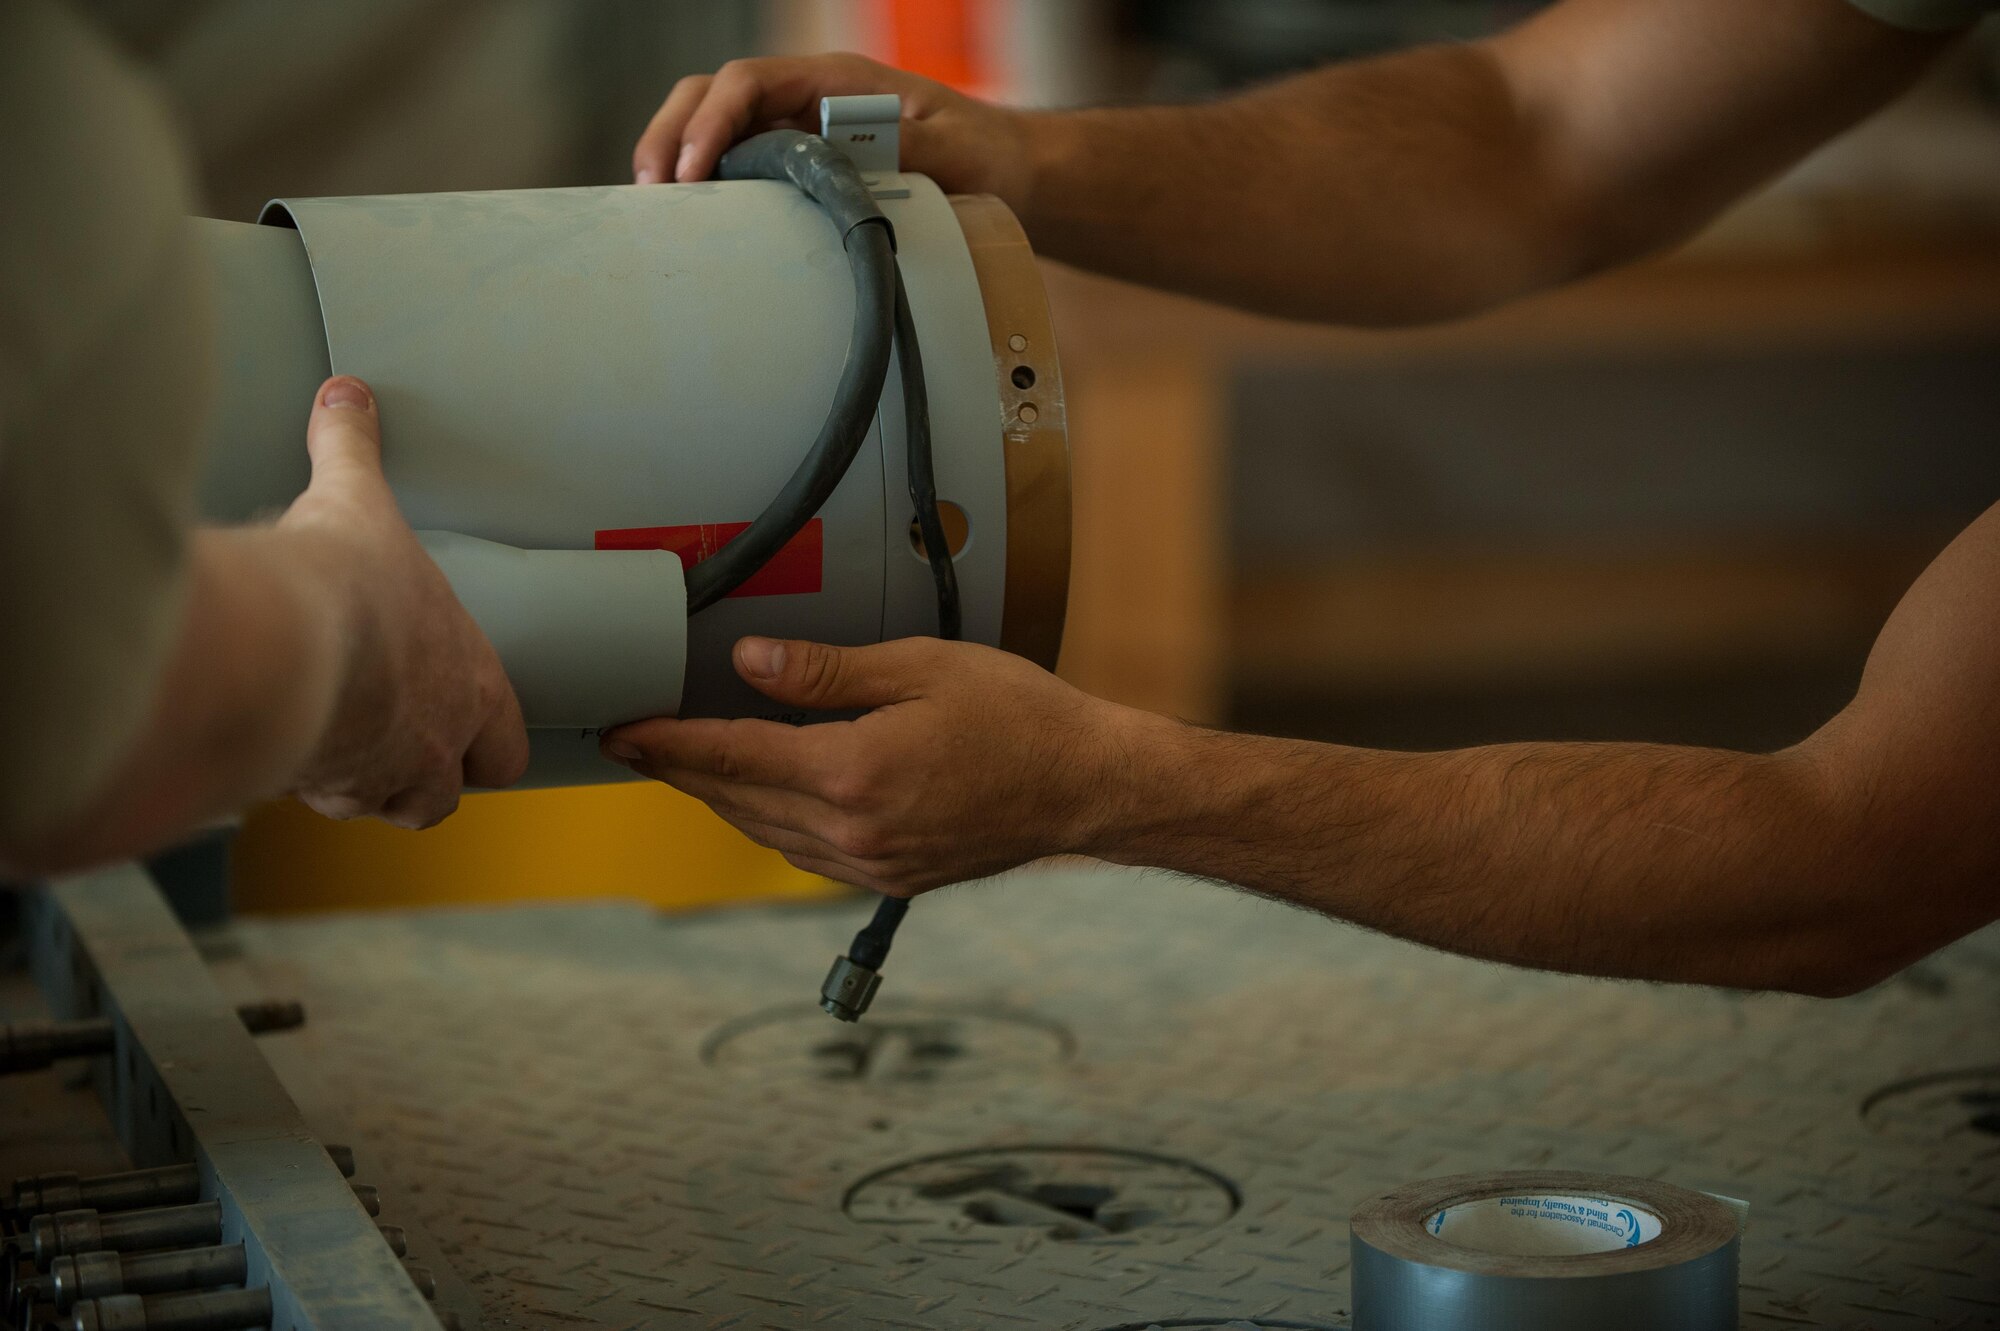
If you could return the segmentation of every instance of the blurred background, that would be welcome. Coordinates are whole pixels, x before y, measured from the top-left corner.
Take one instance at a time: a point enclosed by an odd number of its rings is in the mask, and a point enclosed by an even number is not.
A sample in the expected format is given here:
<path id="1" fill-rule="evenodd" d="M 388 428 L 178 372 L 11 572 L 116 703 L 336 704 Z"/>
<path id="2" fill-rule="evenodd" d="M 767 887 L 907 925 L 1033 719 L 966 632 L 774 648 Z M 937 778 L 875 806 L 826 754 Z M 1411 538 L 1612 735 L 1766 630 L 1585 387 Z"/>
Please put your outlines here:
<path id="1" fill-rule="evenodd" d="M 2000 497 L 2000 33 L 1988 26 L 1897 107 L 1815 155 L 1675 254 L 1471 321 L 1405 333 L 1355 333 L 1265 321 L 1047 266 L 1069 398 L 1076 493 L 1076 558 L 1063 674 L 1094 693 L 1208 723 L 1371 745 L 1426 748 L 1525 738 L 1637 739 L 1771 749 L 1802 737 L 1850 696 L 1873 634 L 1906 585 L 1962 524 Z M 250 220 L 266 197 L 539 186 L 629 180 L 629 146 L 676 77 L 756 53 L 855 49 L 988 97 L 1046 106 L 1206 97 L 1320 62 L 1489 32 L 1536 7 L 1493 0 L 371 0 L 273 6 L 260 0 L 84 0 L 79 6 L 159 78 L 184 117 L 213 215 Z M 667 790 L 635 786 L 474 797 L 455 820 L 428 834 L 325 823 L 291 806 L 256 813 L 235 846 L 238 900 L 265 909 L 565 895 L 640 895 L 671 906 L 828 891 Z"/>

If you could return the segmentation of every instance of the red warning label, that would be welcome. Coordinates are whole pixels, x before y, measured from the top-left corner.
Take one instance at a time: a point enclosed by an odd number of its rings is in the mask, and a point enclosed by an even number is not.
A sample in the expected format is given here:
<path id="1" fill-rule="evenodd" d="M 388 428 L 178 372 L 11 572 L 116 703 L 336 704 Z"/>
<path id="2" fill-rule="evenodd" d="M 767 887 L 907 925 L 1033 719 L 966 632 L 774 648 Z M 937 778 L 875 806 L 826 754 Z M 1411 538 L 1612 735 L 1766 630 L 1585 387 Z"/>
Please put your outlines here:
<path id="1" fill-rule="evenodd" d="M 728 595 L 737 597 L 816 593 L 822 589 L 823 563 L 823 520 L 815 517 L 776 553 L 768 563 Z M 600 530 L 595 533 L 595 548 L 602 550 L 631 549 L 658 549 L 676 552 L 686 569 L 715 555 L 732 539 L 751 526 L 746 522 L 704 524 Z"/>

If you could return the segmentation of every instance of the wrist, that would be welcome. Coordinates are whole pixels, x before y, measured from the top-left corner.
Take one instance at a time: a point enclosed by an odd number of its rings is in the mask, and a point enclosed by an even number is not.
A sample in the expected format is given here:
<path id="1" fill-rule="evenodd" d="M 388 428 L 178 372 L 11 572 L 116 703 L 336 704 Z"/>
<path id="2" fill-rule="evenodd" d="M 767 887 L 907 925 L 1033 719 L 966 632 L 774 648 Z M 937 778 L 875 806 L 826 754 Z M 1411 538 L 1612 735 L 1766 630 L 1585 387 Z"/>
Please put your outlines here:
<path id="1" fill-rule="evenodd" d="M 1013 156 L 1016 164 L 1008 179 L 994 181 L 994 190 L 1013 211 L 1032 240 L 1039 244 L 1037 230 L 1048 223 L 1046 203 L 1053 193 L 1052 183 L 1061 179 L 1066 164 L 1075 155 L 1075 115 L 1061 112 L 1016 110 L 1009 112 L 1016 148 Z"/>
<path id="2" fill-rule="evenodd" d="M 1084 797 L 1073 802 L 1078 815 L 1071 837 L 1070 852 L 1117 863 L 1157 864 L 1168 830 L 1196 819 L 1203 784 L 1199 778 L 1202 743 L 1209 733 L 1169 717 L 1103 702 L 1104 714 L 1091 760 L 1083 765 Z"/>
<path id="3" fill-rule="evenodd" d="M 340 627 L 326 612 L 325 580 L 335 575 L 333 561 L 317 557 L 293 532 L 261 527 L 201 528 L 192 540 L 193 589 L 185 632 L 197 646 L 192 675 L 168 688 L 188 717 L 179 746 L 195 770 L 221 774 L 236 803 L 281 793 L 290 777 L 314 750 L 328 724 L 346 671 Z"/>
<path id="4" fill-rule="evenodd" d="M 283 587 L 297 635 L 298 670 L 293 695 L 302 744 L 294 771 L 300 773 L 314 766 L 342 726 L 343 717 L 380 704 L 381 698 L 370 698 L 367 664 L 375 654 L 368 644 L 377 635 L 375 606 L 367 594 L 361 562 L 368 556 L 341 535 L 304 525 L 264 531 L 266 564 Z"/>

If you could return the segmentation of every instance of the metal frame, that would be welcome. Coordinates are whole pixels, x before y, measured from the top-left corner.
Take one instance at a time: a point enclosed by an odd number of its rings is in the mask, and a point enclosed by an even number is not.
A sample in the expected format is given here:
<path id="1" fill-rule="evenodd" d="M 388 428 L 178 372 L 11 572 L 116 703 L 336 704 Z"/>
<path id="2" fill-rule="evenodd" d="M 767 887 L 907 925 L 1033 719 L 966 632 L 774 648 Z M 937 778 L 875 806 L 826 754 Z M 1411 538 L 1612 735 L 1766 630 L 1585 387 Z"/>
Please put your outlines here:
<path id="1" fill-rule="evenodd" d="M 193 1162 L 199 1171 L 202 1198 L 221 1203 L 221 1242 L 243 1244 L 248 1286 L 269 1288 L 274 1331 L 436 1331 L 442 1323 L 335 1162 L 314 1135 L 151 880 L 137 867 L 128 865 L 52 885 L 33 899 L 26 922 L 31 969 L 55 1017 L 109 1019 L 116 1035 L 113 1052 L 95 1061 L 93 1080 L 132 1164 L 141 1167 Z"/>

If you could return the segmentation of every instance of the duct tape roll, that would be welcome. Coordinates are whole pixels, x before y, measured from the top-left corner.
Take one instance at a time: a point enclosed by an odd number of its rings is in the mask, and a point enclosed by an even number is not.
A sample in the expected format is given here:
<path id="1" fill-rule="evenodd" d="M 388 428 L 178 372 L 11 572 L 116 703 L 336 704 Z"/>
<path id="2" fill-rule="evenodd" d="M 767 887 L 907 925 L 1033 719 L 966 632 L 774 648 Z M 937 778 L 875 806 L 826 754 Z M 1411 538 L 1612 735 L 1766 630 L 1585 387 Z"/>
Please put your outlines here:
<path id="1" fill-rule="evenodd" d="M 1658 1181 L 1570 1171 L 1533 1170 L 1462 1175 L 1419 1181 L 1373 1199 L 1355 1210 L 1351 1224 L 1354 1331 L 1547 1331 L 1551 1328 L 1617 1327 L 1621 1331 L 1733 1331 L 1736 1326 L 1741 1204 Z"/>

